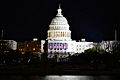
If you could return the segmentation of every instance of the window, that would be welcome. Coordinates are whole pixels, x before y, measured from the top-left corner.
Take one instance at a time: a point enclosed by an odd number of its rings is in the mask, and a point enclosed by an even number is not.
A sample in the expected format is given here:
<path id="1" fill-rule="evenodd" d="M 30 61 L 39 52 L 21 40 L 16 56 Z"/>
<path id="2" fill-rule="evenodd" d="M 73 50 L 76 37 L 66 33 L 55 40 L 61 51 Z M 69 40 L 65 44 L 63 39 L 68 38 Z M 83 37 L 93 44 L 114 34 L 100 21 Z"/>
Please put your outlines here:
<path id="1" fill-rule="evenodd" d="M 27 48 L 29 46 L 27 43 Z"/>
<path id="2" fill-rule="evenodd" d="M 37 49 L 33 48 L 33 52 L 34 51 Z"/>

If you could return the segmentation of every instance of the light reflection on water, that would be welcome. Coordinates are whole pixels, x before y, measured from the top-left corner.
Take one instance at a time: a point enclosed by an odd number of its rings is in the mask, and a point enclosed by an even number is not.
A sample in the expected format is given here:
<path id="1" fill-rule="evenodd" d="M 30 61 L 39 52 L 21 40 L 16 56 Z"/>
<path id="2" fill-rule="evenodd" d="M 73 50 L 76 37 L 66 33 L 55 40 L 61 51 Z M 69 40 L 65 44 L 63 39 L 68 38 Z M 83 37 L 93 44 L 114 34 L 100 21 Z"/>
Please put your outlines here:
<path id="1" fill-rule="evenodd" d="M 0 80 L 114 80 L 112 79 L 116 80 L 120 80 L 120 78 L 112 76 L 85 76 L 81 75 L 83 76 L 79 76 L 65 75 L 60 76 L 58 75 L 51 75 L 47 76 L 0 76 Z"/>
<path id="2" fill-rule="evenodd" d="M 92 80 L 89 78 L 93 78 L 89 76 L 47 76 L 43 79 L 46 80 Z"/>

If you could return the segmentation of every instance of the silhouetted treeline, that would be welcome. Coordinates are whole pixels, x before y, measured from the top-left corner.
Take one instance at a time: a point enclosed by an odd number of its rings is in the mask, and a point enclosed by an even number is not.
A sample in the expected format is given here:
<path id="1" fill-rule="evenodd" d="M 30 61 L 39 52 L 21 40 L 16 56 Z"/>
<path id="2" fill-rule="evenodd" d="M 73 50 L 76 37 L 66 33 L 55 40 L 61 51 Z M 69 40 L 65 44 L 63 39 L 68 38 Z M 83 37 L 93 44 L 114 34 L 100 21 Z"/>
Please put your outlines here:
<path id="1" fill-rule="evenodd" d="M 107 52 L 103 50 L 89 49 L 87 50 L 83 53 L 77 53 L 73 55 L 69 55 L 67 58 L 63 58 L 59 59 L 59 62 L 57 62 L 57 57 L 56 57 L 49 59 L 48 58 L 48 53 L 36 53 L 26 52 L 23 54 L 21 53 L 17 50 L 13 51 L 15 50 L 3 51 L 5 52 L 0 51 L 0 64 L 33 64 L 48 63 L 66 63 L 79 64 L 83 65 L 81 64 L 96 64 L 94 65 L 101 64 L 105 64 L 109 66 L 120 66 L 120 53 L 118 52 L 119 53 L 114 53 L 112 54 Z"/>
<path id="2" fill-rule="evenodd" d="M 88 50 L 87 50 L 83 53 L 80 54 L 76 53 L 76 54 L 71 56 L 70 59 L 70 63 L 75 64 L 89 64 L 98 65 L 103 64 L 107 66 L 114 67 L 112 66 L 116 67 L 120 67 L 120 53 L 119 52 L 117 53 L 112 53 L 112 54 L 105 51 L 99 51 L 90 49 Z"/>
<path id="3" fill-rule="evenodd" d="M 16 50 L 17 51 L 11 50 L 7 51 L 3 51 L 5 52 L 1 51 L 0 52 L 0 64 L 10 64 L 19 63 L 22 56 L 20 52 Z"/>

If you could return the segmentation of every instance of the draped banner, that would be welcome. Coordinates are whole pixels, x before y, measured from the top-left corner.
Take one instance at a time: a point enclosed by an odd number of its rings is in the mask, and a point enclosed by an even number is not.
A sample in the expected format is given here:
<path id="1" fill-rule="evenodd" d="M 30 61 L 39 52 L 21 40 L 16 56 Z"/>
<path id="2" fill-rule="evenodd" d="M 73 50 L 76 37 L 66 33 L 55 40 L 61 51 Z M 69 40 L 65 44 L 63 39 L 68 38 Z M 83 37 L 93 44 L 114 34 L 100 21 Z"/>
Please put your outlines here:
<path id="1" fill-rule="evenodd" d="M 64 49 L 65 51 L 68 47 L 68 44 L 66 43 L 50 43 L 49 42 L 48 47 L 50 50 L 54 49 L 55 50 L 57 49 L 60 50 L 58 49 L 63 50 Z"/>

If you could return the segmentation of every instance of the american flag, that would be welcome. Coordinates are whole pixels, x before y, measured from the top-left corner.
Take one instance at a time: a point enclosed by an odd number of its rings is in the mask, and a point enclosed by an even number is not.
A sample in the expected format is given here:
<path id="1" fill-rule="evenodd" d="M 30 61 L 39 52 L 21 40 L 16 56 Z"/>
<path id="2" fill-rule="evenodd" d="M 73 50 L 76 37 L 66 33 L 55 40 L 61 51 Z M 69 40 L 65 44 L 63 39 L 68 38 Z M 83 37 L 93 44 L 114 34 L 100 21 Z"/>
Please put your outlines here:
<path id="1" fill-rule="evenodd" d="M 53 48 L 57 48 L 56 43 L 54 43 Z"/>
<path id="2" fill-rule="evenodd" d="M 59 46 L 60 42 L 59 44 L 58 42 L 56 47 L 58 50 Z"/>
<path id="3" fill-rule="evenodd" d="M 68 44 L 66 43 L 64 43 L 64 49 L 66 50 L 68 48 Z"/>
<path id="4" fill-rule="evenodd" d="M 65 49 L 65 50 L 68 48 L 68 44 L 66 43 L 49 43 L 49 49 L 54 49 L 52 48 L 56 49 L 54 48 L 59 49 Z"/>
<path id="5" fill-rule="evenodd" d="M 49 49 L 52 49 L 53 47 L 53 43 L 49 43 Z"/>
<path id="6" fill-rule="evenodd" d="M 63 49 L 63 43 L 60 43 L 60 44 L 59 48 L 62 49 Z"/>

